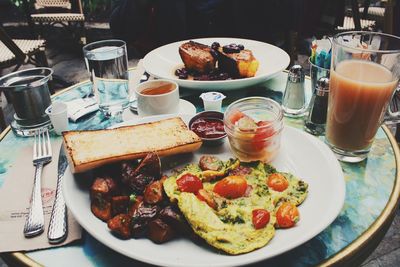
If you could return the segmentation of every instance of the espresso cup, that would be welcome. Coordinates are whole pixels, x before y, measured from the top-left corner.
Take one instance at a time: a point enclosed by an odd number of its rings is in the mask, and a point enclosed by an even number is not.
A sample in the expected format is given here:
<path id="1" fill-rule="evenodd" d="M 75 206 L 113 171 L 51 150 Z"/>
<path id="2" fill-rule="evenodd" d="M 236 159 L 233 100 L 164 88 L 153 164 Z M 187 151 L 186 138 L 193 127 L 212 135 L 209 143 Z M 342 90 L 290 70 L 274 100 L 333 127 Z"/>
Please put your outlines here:
<path id="1" fill-rule="evenodd" d="M 142 117 L 147 116 L 166 114 L 177 114 L 179 111 L 179 88 L 178 84 L 172 81 L 166 80 L 152 80 L 140 84 L 135 88 L 135 92 L 137 99 L 137 107 L 138 115 Z"/>

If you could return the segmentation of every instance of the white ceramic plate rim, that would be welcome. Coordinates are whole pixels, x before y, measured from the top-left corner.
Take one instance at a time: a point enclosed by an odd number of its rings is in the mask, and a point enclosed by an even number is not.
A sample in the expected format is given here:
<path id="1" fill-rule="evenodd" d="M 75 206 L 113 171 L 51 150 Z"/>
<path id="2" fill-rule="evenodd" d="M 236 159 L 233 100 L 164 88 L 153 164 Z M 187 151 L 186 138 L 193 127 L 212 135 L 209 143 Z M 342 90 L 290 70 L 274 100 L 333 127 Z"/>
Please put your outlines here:
<path id="1" fill-rule="evenodd" d="M 146 71 L 154 77 L 172 80 L 176 82 L 181 86 L 189 88 L 207 90 L 211 89 L 228 90 L 239 89 L 257 84 L 272 78 L 283 70 L 287 68 L 290 62 L 290 57 L 285 51 L 280 48 L 270 44 L 259 41 L 237 38 L 226 38 L 217 37 L 213 38 L 204 38 L 185 40 L 172 43 L 162 46 L 151 51 L 143 58 L 143 66 Z M 179 56 L 178 48 L 181 44 L 190 40 L 209 45 L 213 42 L 216 41 L 223 45 L 233 43 L 240 43 L 245 45 L 245 47 L 253 46 L 252 51 L 256 58 L 260 63 L 260 69 L 264 66 L 268 66 L 268 71 L 263 71 L 259 69 L 254 77 L 240 79 L 220 81 L 199 81 L 178 79 L 173 73 L 175 68 L 183 64 Z M 168 62 L 169 65 L 172 65 L 168 75 L 163 74 L 163 71 L 154 63 L 161 61 Z M 167 51 L 176 51 L 176 55 L 164 55 Z M 256 55 L 260 53 L 267 56 L 265 58 Z M 274 64 L 269 63 L 273 57 Z"/>
<path id="2" fill-rule="evenodd" d="M 328 204 L 329 210 L 324 214 L 319 213 L 302 218 L 297 226 L 290 229 L 277 231 L 271 242 L 264 247 L 249 253 L 235 256 L 219 254 L 202 246 L 195 245 L 191 240 L 182 238 L 162 245 L 156 245 L 145 239 L 120 240 L 109 233 L 106 224 L 98 219 L 90 212 L 88 191 L 78 190 L 74 178 L 68 169 L 66 173 L 63 185 L 64 197 L 68 207 L 80 225 L 95 238 L 115 251 L 137 260 L 152 264 L 174 266 L 236 266 L 258 262 L 276 256 L 302 244 L 314 237 L 331 224 L 339 214 L 343 206 L 345 197 L 345 186 L 344 177 L 340 165 L 331 151 L 323 142 L 310 135 L 291 127 L 285 126 L 283 134 L 301 139 L 301 143 L 306 144 L 310 151 L 320 151 L 318 157 L 321 161 L 312 163 L 324 170 L 325 175 L 321 182 L 331 182 L 328 192 L 332 192 L 330 195 L 319 196 L 316 200 L 315 196 L 318 192 L 317 188 L 310 188 L 309 196 L 299 208 L 301 215 L 310 213 L 310 204 L 324 205 Z M 120 125 L 149 122 L 173 116 L 174 115 L 165 115 L 137 119 Z M 180 259 L 179 253 L 183 253 L 181 249 L 185 249 L 185 254 L 194 254 L 190 261 Z M 205 253 L 210 257 L 195 258 L 198 252 Z M 290 153 L 297 153 L 295 149 L 283 157 L 288 157 L 288 165 L 293 164 L 290 160 Z M 301 223 L 308 219 L 312 219 L 313 224 L 308 226 Z M 331 181 L 323 181 L 325 176 L 330 176 L 335 179 Z M 180 115 L 185 121 L 191 118 L 191 115 Z M 144 247 L 149 247 L 147 253 L 139 248 Z M 316 180 L 305 180 L 311 185 Z M 301 165 L 295 172 L 301 173 Z M 284 242 L 283 247 L 279 242 Z M 135 252 L 135 247 L 140 249 Z"/>

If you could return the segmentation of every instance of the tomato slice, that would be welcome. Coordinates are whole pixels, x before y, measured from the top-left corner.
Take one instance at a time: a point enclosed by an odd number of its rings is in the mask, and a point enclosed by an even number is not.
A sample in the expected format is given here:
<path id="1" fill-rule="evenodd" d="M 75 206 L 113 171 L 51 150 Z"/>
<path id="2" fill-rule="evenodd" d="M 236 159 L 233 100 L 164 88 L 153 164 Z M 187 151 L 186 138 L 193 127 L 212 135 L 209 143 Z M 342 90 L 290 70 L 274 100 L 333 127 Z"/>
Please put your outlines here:
<path id="1" fill-rule="evenodd" d="M 281 192 L 287 189 L 289 185 L 289 183 L 287 179 L 282 174 L 278 173 L 274 173 L 270 175 L 269 175 L 267 179 L 267 183 L 268 187 L 269 187 L 275 191 Z"/>
<path id="2" fill-rule="evenodd" d="M 201 181 L 197 176 L 190 174 L 183 174 L 179 179 L 178 178 L 176 182 L 180 191 L 183 192 L 197 193 L 199 190 L 203 188 L 203 185 Z"/>
<path id="3" fill-rule="evenodd" d="M 292 227 L 297 223 L 300 218 L 299 212 L 297 208 L 294 204 L 287 202 L 283 202 L 285 203 L 281 204 L 276 213 L 277 225 L 281 228 L 288 228 Z"/>
<path id="4" fill-rule="evenodd" d="M 229 199 L 233 199 L 241 197 L 246 193 L 247 187 L 247 183 L 246 179 L 242 176 L 228 176 L 216 183 L 213 190 L 216 193 L 221 196 Z"/>
<path id="5" fill-rule="evenodd" d="M 244 113 L 237 109 L 235 110 L 233 110 L 229 117 L 230 122 L 233 124 L 234 124 L 242 118 L 246 116 Z"/>
<path id="6" fill-rule="evenodd" d="M 255 136 L 255 139 L 262 140 L 263 140 L 270 137 L 274 135 L 274 129 L 271 127 L 267 127 L 270 126 L 271 126 L 271 122 L 265 121 L 260 121 L 256 123 L 259 128 L 257 128 Z"/>
<path id="7" fill-rule="evenodd" d="M 253 225 L 255 229 L 259 229 L 263 228 L 269 223 L 270 219 L 270 214 L 267 210 L 263 209 L 256 209 L 252 211 L 252 219 Z"/>
<path id="8" fill-rule="evenodd" d="M 253 141 L 253 146 L 254 150 L 258 151 L 262 150 L 267 147 L 270 141 L 271 140 L 265 140 L 267 139 L 275 134 L 275 132 L 273 128 L 269 127 L 266 127 L 271 125 L 271 123 L 267 121 L 260 121 L 256 123 L 258 127 L 254 136 Z"/>
<path id="9" fill-rule="evenodd" d="M 197 192 L 196 197 L 200 200 L 206 202 L 211 208 L 215 209 L 216 207 L 216 203 L 212 197 L 212 196 L 209 192 L 204 189 L 201 189 Z"/>

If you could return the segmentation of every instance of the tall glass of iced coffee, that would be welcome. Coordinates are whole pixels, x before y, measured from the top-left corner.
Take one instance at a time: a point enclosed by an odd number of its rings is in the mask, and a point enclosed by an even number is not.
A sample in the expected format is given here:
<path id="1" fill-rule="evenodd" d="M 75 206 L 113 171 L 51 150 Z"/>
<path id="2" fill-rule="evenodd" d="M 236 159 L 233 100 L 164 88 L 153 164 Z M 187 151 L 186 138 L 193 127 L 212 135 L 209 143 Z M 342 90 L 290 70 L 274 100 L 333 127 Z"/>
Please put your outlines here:
<path id="1" fill-rule="evenodd" d="M 374 32 L 347 32 L 336 35 L 333 40 L 330 88 L 327 119 L 326 138 L 327 142 L 339 160 L 347 162 L 360 162 L 366 158 L 377 131 L 382 122 L 389 103 L 398 84 L 400 73 L 400 37 Z"/>

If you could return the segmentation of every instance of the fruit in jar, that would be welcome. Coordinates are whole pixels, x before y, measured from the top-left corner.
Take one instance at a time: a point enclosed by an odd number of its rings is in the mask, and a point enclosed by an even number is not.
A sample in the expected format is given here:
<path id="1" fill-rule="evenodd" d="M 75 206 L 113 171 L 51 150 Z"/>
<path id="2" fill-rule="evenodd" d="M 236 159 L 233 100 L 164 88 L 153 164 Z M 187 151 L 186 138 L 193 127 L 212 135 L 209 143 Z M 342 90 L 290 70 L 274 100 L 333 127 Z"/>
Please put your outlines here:
<path id="1" fill-rule="evenodd" d="M 256 120 L 250 115 L 248 115 L 239 110 L 233 110 L 228 116 L 232 129 L 228 137 L 230 140 L 231 147 L 234 153 L 243 161 L 268 160 L 272 158 L 277 153 L 276 144 L 274 137 L 276 135 L 276 131 L 274 127 L 273 122 L 265 120 Z"/>

